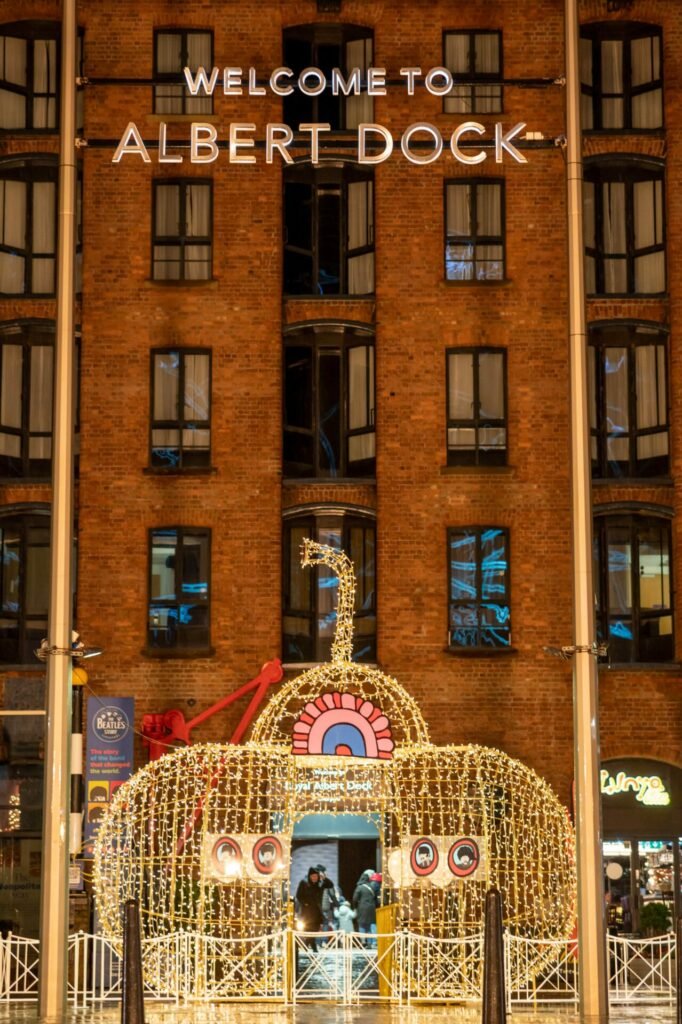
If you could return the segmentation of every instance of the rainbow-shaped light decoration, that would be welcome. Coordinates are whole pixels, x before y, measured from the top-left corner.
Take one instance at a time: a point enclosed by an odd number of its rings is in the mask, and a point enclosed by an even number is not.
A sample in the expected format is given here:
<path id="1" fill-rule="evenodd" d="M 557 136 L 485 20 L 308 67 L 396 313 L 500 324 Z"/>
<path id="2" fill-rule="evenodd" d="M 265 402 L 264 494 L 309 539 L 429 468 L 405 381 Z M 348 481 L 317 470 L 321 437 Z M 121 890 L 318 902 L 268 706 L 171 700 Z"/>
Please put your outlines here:
<path id="1" fill-rule="evenodd" d="M 292 754 L 305 754 L 347 756 L 388 759 L 392 757 L 394 746 L 389 720 L 383 712 L 370 701 L 352 694 L 335 692 L 320 695 L 312 702 L 308 702 L 294 725 Z"/>
<path id="2" fill-rule="evenodd" d="M 294 724 L 292 734 L 292 754 L 306 754 L 391 759 L 395 745 L 389 720 L 380 707 L 364 697 L 336 690 L 319 696 L 306 704 Z M 304 567 L 323 564 L 330 568 L 338 577 L 338 598 L 335 634 L 331 650 L 331 664 L 342 667 L 352 665 L 353 621 L 355 598 L 355 577 L 352 563 L 345 553 L 307 538 L 303 542 L 302 563 Z"/>

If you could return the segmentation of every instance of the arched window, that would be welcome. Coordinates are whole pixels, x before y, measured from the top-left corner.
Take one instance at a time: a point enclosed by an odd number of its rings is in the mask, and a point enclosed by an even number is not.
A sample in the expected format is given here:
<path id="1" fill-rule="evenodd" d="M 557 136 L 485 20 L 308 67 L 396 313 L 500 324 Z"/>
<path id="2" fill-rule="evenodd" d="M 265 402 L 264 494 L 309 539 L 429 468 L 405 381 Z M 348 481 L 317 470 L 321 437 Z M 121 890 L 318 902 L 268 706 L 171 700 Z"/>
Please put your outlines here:
<path id="1" fill-rule="evenodd" d="M 283 439 L 285 477 L 356 477 L 373 476 L 375 469 L 375 389 L 373 333 L 370 329 L 355 325 L 323 323 L 287 330 L 284 341 L 284 371 L 285 383 Z"/>
<path id="2" fill-rule="evenodd" d="M 7 160 L 0 163 L 0 295 L 53 295 L 56 284 L 55 259 L 57 239 L 57 162 L 55 157 L 43 156 Z"/>
<path id="3" fill-rule="evenodd" d="M 51 474 L 54 329 L 54 322 L 39 320 L 24 320 L 0 325 L 0 479 L 49 479 Z M 76 404 L 75 431 L 75 470 L 78 471 L 78 398 L 79 342 L 77 336 L 74 360 L 74 393 Z"/>
<path id="4" fill-rule="evenodd" d="M 0 544 L 1 552 L 0 575 L 0 664 L 37 664 L 33 652 L 47 634 L 47 623 L 50 582 L 50 519 L 48 510 L 32 510 L 0 515 Z"/>
<path id="5" fill-rule="evenodd" d="M 302 568 L 301 563 L 301 544 L 306 537 L 335 548 L 342 548 L 353 562 L 356 579 L 354 627 L 354 661 L 376 662 L 375 520 L 373 513 L 355 508 L 318 506 L 314 508 L 292 510 L 285 513 L 283 549 L 283 662 L 288 663 L 317 663 L 329 660 L 336 623 L 336 608 L 338 581 L 325 566 Z"/>
<path id="6" fill-rule="evenodd" d="M 666 284 L 664 181 L 664 167 L 662 161 L 623 157 L 609 157 L 587 161 L 585 167 L 584 198 L 584 225 L 586 256 L 586 287 L 589 294 L 655 296 L 665 292 Z"/>
<path id="7" fill-rule="evenodd" d="M 55 131 L 58 127 L 59 40 L 59 24 L 55 22 L 39 21 L 25 21 L 0 26 L 0 129 L 14 131 L 29 129 Z"/>
<path id="8" fill-rule="evenodd" d="M 669 472 L 669 410 L 667 376 L 667 333 L 655 325 L 623 322 L 592 325 L 590 329 L 589 365 L 592 474 L 597 478 L 622 478 L 665 477 Z"/>
<path id="9" fill-rule="evenodd" d="M 368 295 L 374 293 L 374 224 L 373 171 L 353 164 L 303 164 L 287 167 L 284 176 L 284 216 L 285 220 L 284 291 L 290 295 Z"/>
<path id="10" fill-rule="evenodd" d="M 310 24 L 285 29 L 283 36 L 284 66 L 292 69 L 296 79 L 305 68 L 319 68 L 327 79 L 327 88 L 317 96 L 307 96 L 297 88 L 283 99 L 284 121 L 296 130 L 300 123 L 329 123 L 333 130 L 356 129 L 361 122 L 373 122 L 373 99 L 366 93 L 366 71 L 373 63 L 373 38 L 371 30 L 362 26 L 346 24 Z M 333 95 L 331 84 L 332 71 L 336 67 L 346 79 L 355 68 L 360 71 L 361 92 L 346 96 L 338 89 L 338 95 Z"/>
<path id="11" fill-rule="evenodd" d="M 40 132 L 57 132 L 59 123 L 60 35 L 60 26 L 58 22 L 35 20 L 0 24 L 0 130 L 16 133 L 21 131 Z M 77 127 L 83 126 L 82 89 L 77 93 Z M 82 32 L 78 34 L 78 58 L 79 74 L 83 74 L 82 63 Z"/>
<path id="12" fill-rule="evenodd" d="M 594 538 L 595 542 L 595 598 L 599 639 L 608 642 L 608 660 L 613 663 L 671 661 L 674 657 L 673 611 L 671 571 L 671 533 L 669 520 L 662 516 L 625 512 L 599 515 L 595 518 Z"/>
<path id="13" fill-rule="evenodd" d="M 581 28 L 580 61 L 582 100 L 582 122 L 584 130 L 607 131 L 635 131 L 660 129 L 663 124 L 662 75 L 662 43 L 660 27 L 641 23 L 615 21 L 586 25 Z"/>

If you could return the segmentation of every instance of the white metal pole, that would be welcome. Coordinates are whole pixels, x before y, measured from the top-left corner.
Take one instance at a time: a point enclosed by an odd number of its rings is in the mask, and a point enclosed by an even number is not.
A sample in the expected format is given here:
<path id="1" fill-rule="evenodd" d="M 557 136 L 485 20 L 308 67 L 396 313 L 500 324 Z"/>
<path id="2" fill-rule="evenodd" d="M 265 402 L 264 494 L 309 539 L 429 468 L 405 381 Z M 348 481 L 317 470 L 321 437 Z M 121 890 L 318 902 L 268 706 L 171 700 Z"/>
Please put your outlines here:
<path id="1" fill-rule="evenodd" d="M 51 543 L 51 576 L 48 638 L 47 677 L 43 843 L 41 890 L 39 1015 L 43 1019 L 61 1019 L 66 1010 L 68 918 L 68 861 L 70 790 L 69 756 L 71 713 L 72 556 L 73 535 L 73 408 L 74 288 L 76 216 L 76 0 L 63 0 L 61 33 L 60 150 L 56 346 L 55 350 Z"/>
<path id="2" fill-rule="evenodd" d="M 592 567 L 592 522 L 588 403 L 583 231 L 582 226 L 582 155 L 580 113 L 579 24 L 577 0 L 565 0 L 566 50 L 568 266 L 571 404 L 572 512 L 574 599 L 574 738 L 577 845 L 579 963 L 579 989 L 581 1017 L 605 1020 L 608 1015 L 601 832 L 598 703 L 598 681 L 596 659 L 592 652 L 595 639 Z"/>

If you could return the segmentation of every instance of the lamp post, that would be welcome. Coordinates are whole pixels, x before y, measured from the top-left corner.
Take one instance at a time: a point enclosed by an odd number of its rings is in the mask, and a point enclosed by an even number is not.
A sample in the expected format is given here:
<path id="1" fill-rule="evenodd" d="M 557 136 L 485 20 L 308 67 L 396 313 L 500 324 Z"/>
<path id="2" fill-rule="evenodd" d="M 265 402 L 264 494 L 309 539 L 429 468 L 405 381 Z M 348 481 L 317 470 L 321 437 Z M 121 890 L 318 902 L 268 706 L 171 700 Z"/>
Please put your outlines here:
<path id="1" fill-rule="evenodd" d="M 604 1020 L 608 1017 L 599 774 L 598 684 L 593 603 L 591 477 L 589 437 L 583 231 L 582 226 L 582 162 L 580 112 L 579 25 L 577 0 L 565 0 L 566 67 L 568 260 L 571 411 L 572 516 L 574 602 L 574 640 L 573 679 L 575 782 L 576 800 L 579 956 L 579 992 L 581 1017 Z"/>
<path id="2" fill-rule="evenodd" d="M 51 574 L 48 637 L 45 755 L 45 783 L 43 817 L 43 850 L 41 876 L 39 1016 L 44 1019 L 60 1019 L 65 1014 L 67 986 L 69 798 L 70 782 L 69 756 L 71 708 L 72 624 L 73 464 L 74 407 L 73 402 L 74 292 L 76 208 L 76 0 L 63 0 L 61 34 L 60 135 L 56 349 L 55 354 L 51 541 Z"/>

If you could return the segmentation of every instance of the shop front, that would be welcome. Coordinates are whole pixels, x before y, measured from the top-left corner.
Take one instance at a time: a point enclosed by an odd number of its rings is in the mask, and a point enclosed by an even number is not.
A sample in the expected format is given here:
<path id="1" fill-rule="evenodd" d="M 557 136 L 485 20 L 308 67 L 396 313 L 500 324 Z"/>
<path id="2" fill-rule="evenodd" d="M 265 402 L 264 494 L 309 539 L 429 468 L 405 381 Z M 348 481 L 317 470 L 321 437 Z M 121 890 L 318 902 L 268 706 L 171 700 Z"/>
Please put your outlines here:
<path id="1" fill-rule="evenodd" d="M 664 931 L 673 926 L 682 911 L 680 860 L 682 841 L 682 769 L 664 762 L 638 758 L 623 758 L 602 762 L 601 778 L 605 901 L 608 927 L 613 934 L 652 933 Z"/>

